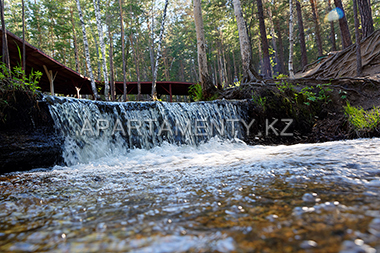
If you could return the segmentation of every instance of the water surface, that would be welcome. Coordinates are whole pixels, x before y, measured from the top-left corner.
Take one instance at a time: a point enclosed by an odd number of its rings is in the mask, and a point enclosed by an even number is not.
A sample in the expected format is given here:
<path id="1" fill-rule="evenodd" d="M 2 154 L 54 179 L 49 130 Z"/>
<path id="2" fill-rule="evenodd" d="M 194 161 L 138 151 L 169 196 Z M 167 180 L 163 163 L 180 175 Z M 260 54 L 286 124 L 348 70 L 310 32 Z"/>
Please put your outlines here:
<path id="1" fill-rule="evenodd" d="M 49 170 L 39 170 L 9 174 L 0 176 L 0 252 L 207 252 L 375 252 L 380 250 L 380 139 L 364 139 L 316 144 L 302 144 L 290 146 L 248 146 L 238 140 L 227 141 L 214 138 L 208 142 L 197 146 L 164 143 L 151 149 L 112 150 L 101 157 L 82 161 L 74 159 L 70 166 L 57 166 Z"/>

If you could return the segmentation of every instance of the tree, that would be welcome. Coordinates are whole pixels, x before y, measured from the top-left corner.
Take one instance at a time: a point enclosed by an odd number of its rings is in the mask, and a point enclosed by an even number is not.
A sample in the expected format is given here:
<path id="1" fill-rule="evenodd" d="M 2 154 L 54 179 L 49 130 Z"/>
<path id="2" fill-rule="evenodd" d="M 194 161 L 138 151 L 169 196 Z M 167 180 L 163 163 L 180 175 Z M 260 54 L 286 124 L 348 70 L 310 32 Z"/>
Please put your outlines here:
<path id="1" fill-rule="evenodd" d="M 82 28 L 83 35 L 83 39 L 85 50 L 85 54 L 88 71 L 90 76 L 92 92 L 93 92 L 94 98 L 96 100 L 98 99 L 98 95 L 95 82 L 91 65 L 91 61 L 89 52 L 89 48 L 86 31 L 85 24 L 83 19 L 83 15 L 81 10 L 80 1 L 78 0 L 76 0 L 78 10 L 80 21 Z"/>
<path id="2" fill-rule="evenodd" d="M 74 47 L 75 63 L 75 68 L 77 72 L 80 72 L 79 67 L 79 62 L 78 47 L 76 33 L 74 20 L 73 13 L 73 9 L 74 8 L 70 7 L 71 20 L 72 26 L 72 30 L 74 43 Z"/>
<path id="3" fill-rule="evenodd" d="M 265 26 L 263 8 L 262 4 L 262 0 L 257 0 L 258 15 L 261 39 L 262 49 L 263 53 L 263 57 L 264 73 L 263 73 L 266 78 L 270 78 L 272 76 L 271 72 L 271 68 L 269 54 L 269 49 Z"/>
<path id="4" fill-rule="evenodd" d="M 317 4 L 316 0 L 310 0 L 310 2 L 312 9 L 313 18 L 315 30 L 315 35 L 317 46 L 318 51 L 318 55 L 319 57 L 323 56 L 323 51 L 321 35 L 320 30 L 319 17 L 317 8 Z"/>
<path id="5" fill-rule="evenodd" d="M 374 29 L 372 15 L 371 6 L 370 8 L 369 0 L 357 0 L 357 2 L 359 9 L 361 20 L 362 34 L 363 36 L 362 37 L 363 39 L 367 37 L 374 32 Z"/>
<path id="6" fill-rule="evenodd" d="M 268 13 L 270 24 L 270 28 L 272 40 L 272 44 L 274 52 L 275 58 L 275 65 L 273 68 L 273 70 L 274 74 L 278 75 L 279 74 L 281 69 L 278 55 L 278 51 L 276 41 L 276 35 L 274 27 L 273 16 L 271 6 L 275 4 L 273 0 L 272 1 L 271 5 L 268 6 Z"/>
<path id="7" fill-rule="evenodd" d="M 204 28 L 202 14 L 201 4 L 201 0 L 193 0 L 193 5 L 194 19 L 196 31 L 197 41 L 198 62 L 199 72 L 199 79 L 201 83 L 202 88 L 203 98 L 207 99 L 212 97 L 216 90 L 215 86 L 214 86 L 208 73 L 207 61 L 206 48 L 204 32 Z"/>
<path id="8" fill-rule="evenodd" d="M 240 48 L 241 53 L 242 63 L 243 74 L 242 83 L 246 83 L 260 80 L 261 78 L 252 67 L 252 50 L 250 41 L 247 30 L 246 23 L 244 19 L 241 7 L 240 0 L 233 0 L 234 10 L 235 15 L 239 34 Z"/>
<path id="9" fill-rule="evenodd" d="M 108 99 L 109 92 L 108 73 L 106 59 L 105 47 L 104 43 L 103 28 L 101 24 L 100 9 L 100 0 L 93 0 L 94 7 L 95 11 L 96 21 L 98 30 L 100 47 L 101 47 L 101 50 L 103 62 L 103 73 L 105 88 L 104 92 L 105 98 L 107 101 Z"/>
<path id="10" fill-rule="evenodd" d="M 299 36 L 301 55 L 301 65 L 302 69 L 308 64 L 307 53 L 305 40 L 305 36 L 303 23 L 302 12 L 300 1 L 301 0 L 296 0 L 296 4 L 297 16 L 298 24 Z"/>
<path id="11" fill-rule="evenodd" d="M 339 24 L 341 33 L 342 40 L 342 44 L 343 50 L 353 44 L 352 43 L 352 42 L 350 33 L 346 17 L 344 11 L 343 7 L 342 2 L 341 0 L 334 0 L 335 5 L 336 7 L 341 9 L 343 13 L 343 18 L 342 16 L 339 20 Z"/>
<path id="12" fill-rule="evenodd" d="M 6 65 L 9 72 L 10 72 L 10 64 L 8 47 L 7 34 L 6 27 L 5 29 L 4 11 L 4 1 L 2 0 L 0 0 L 0 8 L 1 14 L 0 12 L 1 17 L 2 29 L 3 34 L 2 41 L 2 60 Z"/>
<path id="13" fill-rule="evenodd" d="M 24 74 L 25 74 L 26 68 L 26 60 L 25 39 L 25 7 L 24 0 L 22 0 L 22 19 L 23 39 L 22 56 L 22 69 L 24 70 Z"/>
<path id="14" fill-rule="evenodd" d="M 334 20 L 330 21 L 330 38 L 332 46 L 331 50 L 333 51 L 337 51 L 336 45 L 335 34 L 334 21 L 332 21 Z M 328 0 L 328 11 L 330 12 L 332 10 L 331 5 L 331 0 Z"/>
<path id="15" fill-rule="evenodd" d="M 158 44 L 157 49 L 157 53 L 156 60 L 154 68 L 154 73 L 152 83 L 152 98 L 153 100 L 157 100 L 156 84 L 158 67 L 158 62 L 161 56 L 161 47 L 164 30 L 165 24 L 166 14 L 167 12 L 168 0 L 166 0 L 162 18 L 161 26 L 160 31 Z"/>
<path id="16" fill-rule="evenodd" d="M 123 81 L 123 100 L 124 102 L 127 101 L 127 96 L 126 78 L 126 70 L 125 51 L 125 47 L 124 30 L 123 15 L 122 4 L 122 0 L 119 0 L 120 14 L 121 35 L 122 47 L 122 63 Z"/>
<path id="17" fill-rule="evenodd" d="M 361 53 L 359 29 L 358 11 L 357 4 L 357 0 L 353 0 L 353 6 L 354 18 L 355 28 L 356 46 L 356 54 L 357 72 L 357 76 L 361 76 L 362 74 L 362 66 Z"/>
<path id="18" fill-rule="evenodd" d="M 288 65 L 289 69 L 289 77 L 292 79 L 294 79 L 293 60 L 293 21 L 293 4 L 292 0 L 289 0 L 289 14 L 290 12 L 289 21 L 289 61 Z"/>

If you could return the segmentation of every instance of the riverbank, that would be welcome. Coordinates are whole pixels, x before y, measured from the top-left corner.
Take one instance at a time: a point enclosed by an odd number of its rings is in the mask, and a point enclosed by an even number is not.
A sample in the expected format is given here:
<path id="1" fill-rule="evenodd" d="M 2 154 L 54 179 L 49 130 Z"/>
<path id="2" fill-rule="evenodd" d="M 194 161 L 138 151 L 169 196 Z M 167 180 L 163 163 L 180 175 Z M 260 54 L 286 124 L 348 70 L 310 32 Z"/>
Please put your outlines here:
<path id="1" fill-rule="evenodd" d="M 347 111 L 347 105 L 351 108 L 362 108 L 364 112 L 369 112 L 375 107 L 380 107 L 380 83 L 374 80 L 361 78 L 346 78 L 348 79 L 322 80 L 295 79 L 267 80 L 265 85 L 253 85 L 247 84 L 225 90 L 220 97 L 226 99 L 247 99 L 251 102 L 250 118 L 255 120 L 254 127 L 247 141 L 250 145 L 262 144 L 264 145 L 283 144 L 314 143 L 347 139 L 380 137 L 380 128 L 379 124 L 370 127 L 359 127 L 351 122 L 355 119 Z M 286 136 L 280 133 L 288 126 L 285 133 L 292 133 Z M 290 126 L 288 120 L 292 120 Z"/>
<path id="2" fill-rule="evenodd" d="M 7 94 L 2 93 L 2 98 L 7 96 L 9 103 L 1 107 L 3 116 L 0 122 L 0 172 L 7 172 L 23 170 L 27 170 L 35 168 L 43 168 L 50 167 L 63 162 L 62 153 L 63 138 L 57 134 L 54 128 L 54 123 L 50 115 L 48 107 L 46 103 L 42 101 L 42 95 L 21 91 L 14 91 Z"/>

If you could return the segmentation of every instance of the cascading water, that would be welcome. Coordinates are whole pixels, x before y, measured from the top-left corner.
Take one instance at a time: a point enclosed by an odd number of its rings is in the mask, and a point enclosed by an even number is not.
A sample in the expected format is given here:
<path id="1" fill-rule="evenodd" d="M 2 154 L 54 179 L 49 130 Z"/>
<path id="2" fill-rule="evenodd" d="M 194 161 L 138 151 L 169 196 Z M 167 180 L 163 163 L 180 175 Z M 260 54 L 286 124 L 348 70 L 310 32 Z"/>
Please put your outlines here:
<path id="1" fill-rule="evenodd" d="M 241 139 L 245 136 L 242 121 L 246 121 L 246 101 L 221 101 L 190 103 L 140 102 L 110 103 L 46 96 L 45 100 L 49 103 L 49 108 L 57 129 L 66 137 L 63 156 L 67 164 L 85 163 L 107 155 L 125 155 L 130 149 L 137 148 L 150 149 L 165 142 L 175 144 L 197 145 L 205 142 L 211 138 L 216 136 L 221 139 Z"/>

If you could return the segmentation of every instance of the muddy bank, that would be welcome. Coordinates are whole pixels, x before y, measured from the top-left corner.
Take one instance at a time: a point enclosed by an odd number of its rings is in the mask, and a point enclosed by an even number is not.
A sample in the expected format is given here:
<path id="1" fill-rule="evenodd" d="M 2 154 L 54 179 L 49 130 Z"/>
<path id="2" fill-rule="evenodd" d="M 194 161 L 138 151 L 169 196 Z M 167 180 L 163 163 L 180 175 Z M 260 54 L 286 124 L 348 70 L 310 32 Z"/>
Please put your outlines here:
<path id="1" fill-rule="evenodd" d="M 313 143 L 367 137 L 380 137 L 380 128 L 356 130 L 350 123 L 344 109 L 348 103 L 352 106 L 369 110 L 380 105 L 380 83 L 373 80 L 348 78 L 333 80 L 309 80 L 305 79 L 287 80 L 288 79 L 266 81 L 266 85 L 248 84 L 226 90 L 221 94 L 221 98 L 228 99 L 247 99 L 250 104 L 250 118 L 254 120 L 247 142 L 252 145 L 261 144 L 267 145 L 282 144 Z"/>
<path id="2" fill-rule="evenodd" d="M 2 173 L 14 171 L 27 170 L 34 168 L 49 167 L 62 162 L 62 150 L 63 138 L 58 135 L 54 128 L 54 124 L 49 112 L 47 104 L 41 100 L 43 95 L 34 95 L 27 93 L 18 91 L 7 94 L 2 93 L 1 96 L 11 102 L 6 106 L 2 107 L 2 112 L 3 116 L 0 122 L 0 172 Z"/>

